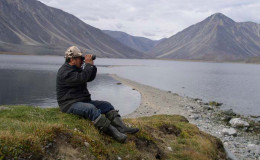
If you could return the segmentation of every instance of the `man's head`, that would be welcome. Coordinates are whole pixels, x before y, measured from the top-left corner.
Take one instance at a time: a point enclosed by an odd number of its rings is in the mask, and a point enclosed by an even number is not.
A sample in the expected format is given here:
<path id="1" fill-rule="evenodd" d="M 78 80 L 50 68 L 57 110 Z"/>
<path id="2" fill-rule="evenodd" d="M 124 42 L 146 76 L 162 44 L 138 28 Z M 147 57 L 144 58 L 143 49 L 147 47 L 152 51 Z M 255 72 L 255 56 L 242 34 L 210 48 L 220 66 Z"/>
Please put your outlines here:
<path id="1" fill-rule="evenodd" d="M 66 63 L 67 61 L 70 65 L 74 65 L 78 67 L 79 69 L 83 63 L 83 61 L 84 57 L 83 57 L 81 52 L 78 47 L 74 46 L 69 47 L 66 51 L 65 54 Z"/>

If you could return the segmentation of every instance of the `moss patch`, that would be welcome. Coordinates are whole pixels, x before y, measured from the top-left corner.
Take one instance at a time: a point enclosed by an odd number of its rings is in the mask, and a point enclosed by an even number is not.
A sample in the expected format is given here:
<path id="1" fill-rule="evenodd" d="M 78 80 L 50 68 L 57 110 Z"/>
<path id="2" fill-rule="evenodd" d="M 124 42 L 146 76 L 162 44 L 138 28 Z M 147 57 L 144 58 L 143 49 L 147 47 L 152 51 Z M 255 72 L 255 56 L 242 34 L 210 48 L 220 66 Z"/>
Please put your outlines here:
<path id="1" fill-rule="evenodd" d="M 116 159 L 120 157 L 123 159 L 196 159 L 225 159 L 225 154 L 223 146 L 220 140 L 201 131 L 195 126 L 189 123 L 184 117 L 176 115 L 161 115 L 123 120 L 128 124 L 134 126 L 139 127 L 140 131 L 134 135 L 128 135 L 128 141 L 124 144 L 118 143 L 108 136 L 98 132 L 90 121 L 71 114 L 61 113 L 58 108 L 49 108 L 45 109 L 36 107 L 26 106 L 4 106 L 11 109 L 0 110 L 0 159 L 17 159 L 21 158 L 26 159 Z M 172 147 L 172 151 L 169 151 L 168 147 Z M 86 146 L 86 142 L 91 145 Z"/>
<path id="2" fill-rule="evenodd" d="M 209 105 L 214 106 L 220 106 L 224 103 L 220 103 L 215 101 L 211 101 L 210 100 Z"/>

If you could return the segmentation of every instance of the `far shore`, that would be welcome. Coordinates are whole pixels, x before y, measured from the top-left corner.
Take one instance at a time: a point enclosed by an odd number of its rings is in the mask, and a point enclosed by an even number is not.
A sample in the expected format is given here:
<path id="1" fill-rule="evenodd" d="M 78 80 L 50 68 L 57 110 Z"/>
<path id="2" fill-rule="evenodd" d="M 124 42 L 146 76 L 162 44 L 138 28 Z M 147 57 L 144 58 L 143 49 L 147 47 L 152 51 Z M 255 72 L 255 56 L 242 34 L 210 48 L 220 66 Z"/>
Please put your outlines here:
<path id="1" fill-rule="evenodd" d="M 29 54 L 15 52 L 6 52 L 0 51 L 0 54 L 13 55 L 27 55 Z"/>
<path id="2" fill-rule="evenodd" d="M 259 145 L 258 142 L 260 141 L 258 133 L 249 133 L 238 129 L 237 132 L 238 132 L 237 136 L 226 136 L 221 133 L 224 128 L 230 128 L 224 122 L 220 120 L 224 115 L 219 114 L 221 113 L 220 109 L 216 106 L 212 106 L 204 102 L 200 99 L 195 99 L 187 97 L 183 97 L 175 93 L 171 93 L 170 91 L 166 91 L 132 81 L 118 76 L 114 74 L 109 75 L 123 84 L 127 86 L 131 87 L 135 90 L 139 91 L 141 95 L 141 102 L 139 107 L 133 112 L 123 117 L 126 118 L 132 118 L 148 116 L 164 114 L 173 115 L 181 115 L 187 118 L 189 122 L 195 124 L 201 130 L 219 138 L 223 142 L 226 149 L 228 148 L 230 155 L 234 159 L 247 159 L 252 160 L 258 157 L 258 155 L 252 155 L 249 153 L 247 148 L 249 144 L 254 144 Z"/>
<path id="3" fill-rule="evenodd" d="M 156 59 L 149 58 L 143 60 L 163 60 L 172 61 L 189 62 L 198 62 L 215 63 L 232 63 L 249 64 L 260 64 L 260 56 L 258 59 L 258 56 L 256 60 L 253 60 L 249 59 L 238 61 L 218 61 L 202 60 L 195 60 L 181 59 L 177 59 L 161 58 L 154 58 Z M 51 55 L 46 54 L 42 55 L 21 53 L 17 52 L 8 52 L 0 51 L 0 56 L 1 54 L 4 55 L 2 54 L 9 55 L 26 55 L 43 56 L 62 56 L 60 55 L 53 55 L 49 54 Z M 114 58 L 117 59 L 127 59 L 125 58 Z M 100 57 L 103 58 L 110 58 L 108 57 Z"/>

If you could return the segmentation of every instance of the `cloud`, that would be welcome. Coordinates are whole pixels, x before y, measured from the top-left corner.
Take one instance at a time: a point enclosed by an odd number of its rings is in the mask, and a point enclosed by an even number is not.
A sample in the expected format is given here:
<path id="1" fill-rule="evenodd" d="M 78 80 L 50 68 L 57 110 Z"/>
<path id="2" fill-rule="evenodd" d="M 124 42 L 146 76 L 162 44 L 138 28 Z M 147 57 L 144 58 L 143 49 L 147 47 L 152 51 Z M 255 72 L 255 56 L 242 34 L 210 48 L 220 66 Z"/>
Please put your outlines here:
<path id="1" fill-rule="evenodd" d="M 154 33 L 144 32 L 143 31 L 143 35 L 150 37 L 154 37 L 156 35 Z"/>
<path id="2" fill-rule="evenodd" d="M 122 29 L 123 27 L 124 26 L 120 23 L 117 23 L 116 25 L 117 29 Z"/>
<path id="3" fill-rule="evenodd" d="M 114 0 L 98 0 L 94 2 L 91 0 L 78 0 L 74 1 L 68 0 L 39 0 L 47 5 L 61 9 L 78 17 L 88 24 L 101 29 L 122 31 L 137 36 L 143 36 L 148 38 L 157 39 L 169 37 L 178 32 L 191 25 L 201 21 L 212 14 L 220 12 L 238 22 L 249 21 L 260 23 L 260 12 L 260 0 L 190 0 Z"/>

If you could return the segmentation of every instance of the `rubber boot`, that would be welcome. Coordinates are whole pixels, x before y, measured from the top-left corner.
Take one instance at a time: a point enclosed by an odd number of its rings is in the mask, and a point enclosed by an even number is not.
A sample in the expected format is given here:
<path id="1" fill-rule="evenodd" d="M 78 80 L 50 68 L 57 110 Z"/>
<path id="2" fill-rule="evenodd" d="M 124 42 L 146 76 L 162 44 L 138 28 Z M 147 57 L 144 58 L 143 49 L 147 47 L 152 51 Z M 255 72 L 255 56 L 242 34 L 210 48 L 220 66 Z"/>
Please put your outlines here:
<path id="1" fill-rule="evenodd" d="M 140 130 L 137 128 L 131 128 L 125 125 L 121 118 L 121 116 L 119 115 L 117 110 L 112 110 L 110 111 L 105 114 L 108 119 L 110 120 L 112 125 L 116 127 L 117 130 L 122 133 L 127 133 L 134 134 L 138 132 Z"/>
<path id="2" fill-rule="evenodd" d="M 102 132 L 103 132 L 109 135 L 115 139 L 117 141 L 121 143 L 124 143 L 127 138 L 128 137 L 124 134 L 120 132 L 112 125 L 111 126 L 111 121 L 104 116 L 102 115 L 100 115 L 94 122 L 94 126 L 99 130 Z"/>

